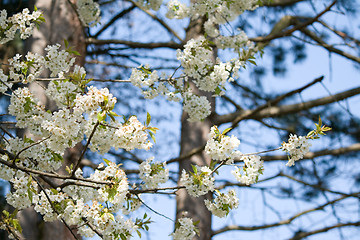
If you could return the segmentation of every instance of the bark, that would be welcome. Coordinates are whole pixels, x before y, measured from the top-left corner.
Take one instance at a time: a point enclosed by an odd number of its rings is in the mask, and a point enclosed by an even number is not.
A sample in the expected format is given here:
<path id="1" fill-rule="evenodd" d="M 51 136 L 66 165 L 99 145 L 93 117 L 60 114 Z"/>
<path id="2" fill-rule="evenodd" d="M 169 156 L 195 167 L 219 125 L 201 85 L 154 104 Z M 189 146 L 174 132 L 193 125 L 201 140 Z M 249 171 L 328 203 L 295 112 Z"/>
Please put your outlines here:
<path id="1" fill-rule="evenodd" d="M 48 45 L 59 43 L 63 45 L 65 38 L 69 43 L 69 45 L 74 47 L 82 56 L 77 58 L 76 64 L 80 65 L 84 64 L 86 50 L 84 30 L 79 21 L 76 14 L 67 0 L 33 0 L 28 2 L 31 7 L 35 5 L 40 10 L 43 12 L 46 22 L 40 25 L 39 30 L 35 30 L 32 38 L 26 42 L 26 52 L 30 51 L 45 56 L 44 48 Z M 59 221 L 53 222 L 43 222 L 41 216 L 31 208 L 20 211 L 18 215 L 25 239 L 30 240 L 55 239 L 62 240 L 75 239 L 65 225 Z M 29 87 L 35 94 L 42 103 L 46 105 L 47 109 L 56 110 L 55 104 L 46 98 L 43 87 L 46 82 L 32 83 Z M 69 165 L 79 154 L 79 146 L 67 151 L 64 156 L 64 165 Z M 49 73 L 44 73 L 43 77 L 47 77 Z M 60 172 L 65 171 L 61 168 Z"/>
<path id="2" fill-rule="evenodd" d="M 200 236 L 197 236 L 196 239 L 203 240 L 207 240 L 211 239 L 211 214 L 206 207 L 204 203 L 204 199 L 211 199 L 211 194 L 210 194 L 197 198 L 192 197 L 188 195 L 185 189 L 180 189 L 177 194 L 176 199 L 177 204 L 176 209 L 176 218 L 180 219 L 186 212 L 185 216 L 191 218 L 195 221 L 201 220 L 198 226 L 200 232 Z M 184 155 L 195 148 L 203 146 L 206 143 L 210 129 L 213 123 L 210 117 L 201 122 L 189 122 L 187 113 L 183 112 L 181 120 L 182 125 L 181 130 L 180 155 Z M 209 165 L 211 160 L 203 151 L 198 153 L 179 162 L 179 179 L 183 170 L 188 171 L 186 172 L 193 171 L 191 165 L 198 165 L 200 166 Z M 191 20 L 188 29 L 187 27 L 186 36 L 186 41 L 193 38 L 196 38 L 204 34 L 202 27 L 204 19 Z M 213 98 L 211 93 L 200 91 L 192 83 L 193 92 L 200 96 L 206 96 L 212 106 L 211 112 L 215 113 L 215 98 Z M 216 50 L 214 50 L 214 60 L 216 55 Z"/>

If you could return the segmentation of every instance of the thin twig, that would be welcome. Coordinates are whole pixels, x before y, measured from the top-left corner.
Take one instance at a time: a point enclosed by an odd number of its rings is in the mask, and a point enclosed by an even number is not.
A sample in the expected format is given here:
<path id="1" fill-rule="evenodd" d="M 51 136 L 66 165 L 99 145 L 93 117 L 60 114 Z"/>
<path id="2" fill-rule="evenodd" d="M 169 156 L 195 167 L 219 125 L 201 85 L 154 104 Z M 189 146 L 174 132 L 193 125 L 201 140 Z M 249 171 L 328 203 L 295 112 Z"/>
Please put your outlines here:
<path id="1" fill-rule="evenodd" d="M 78 160 L 77 161 L 75 166 L 72 172 L 71 176 L 74 177 L 75 175 L 75 173 L 80 164 L 82 159 L 84 156 L 87 149 L 90 144 L 91 140 L 94 135 L 96 130 L 100 123 L 101 122 L 97 121 L 87 141 L 86 145 L 85 145 L 81 154 Z"/>
<path id="2" fill-rule="evenodd" d="M 143 205 L 151 211 L 158 215 L 167 219 L 173 222 L 175 222 L 175 221 L 168 217 L 163 214 L 160 213 L 156 211 L 149 206 L 144 202 L 142 200 L 137 193 L 136 195 L 135 193 L 136 196 Z"/>

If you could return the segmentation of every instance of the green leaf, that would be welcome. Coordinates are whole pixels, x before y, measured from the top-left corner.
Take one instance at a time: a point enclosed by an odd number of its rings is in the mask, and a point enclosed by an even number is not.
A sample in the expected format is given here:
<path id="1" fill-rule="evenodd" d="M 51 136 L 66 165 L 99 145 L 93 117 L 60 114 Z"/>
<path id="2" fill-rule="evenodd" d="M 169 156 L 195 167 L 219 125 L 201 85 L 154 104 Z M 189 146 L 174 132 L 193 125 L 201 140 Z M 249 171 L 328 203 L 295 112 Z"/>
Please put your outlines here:
<path id="1" fill-rule="evenodd" d="M 73 50 L 72 52 L 71 50 L 71 53 L 77 56 L 81 56 L 81 54 L 77 51 Z"/>
<path id="2" fill-rule="evenodd" d="M 15 229 L 21 233 L 22 231 L 22 229 L 18 219 L 12 219 L 11 222 Z"/>
<path id="3" fill-rule="evenodd" d="M 66 49 L 69 47 L 69 43 L 65 38 L 64 40 L 64 44 Z"/>
<path id="4" fill-rule="evenodd" d="M 70 174 L 71 174 L 72 170 L 68 167 L 70 166 L 66 166 L 65 170 Z"/>
<path id="5" fill-rule="evenodd" d="M 156 139 L 154 133 L 153 132 L 149 132 L 150 137 L 151 137 L 154 142 L 155 143 L 156 143 Z"/>
<path id="6" fill-rule="evenodd" d="M 228 128 L 226 129 L 221 133 L 224 135 L 229 132 L 232 128 Z"/>
<path id="7" fill-rule="evenodd" d="M 113 115 L 109 114 L 109 116 L 111 119 L 111 120 L 115 122 L 116 120 Z"/>
<path id="8" fill-rule="evenodd" d="M 33 193 L 30 189 L 29 187 L 27 191 L 28 195 L 28 196 L 31 202 L 32 202 L 33 198 Z"/>
<path id="9" fill-rule="evenodd" d="M 111 164 L 110 165 L 111 161 L 107 159 L 103 158 L 104 161 L 109 167 Z"/>
<path id="10" fill-rule="evenodd" d="M 147 74 L 151 74 L 151 71 L 148 69 L 144 67 L 141 67 L 141 69 L 143 72 Z"/>
<path id="11" fill-rule="evenodd" d="M 52 188 L 50 190 L 53 194 L 57 195 L 58 193 L 58 191 L 56 189 Z"/>
<path id="12" fill-rule="evenodd" d="M 108 198 L 110 201 L 114 200 L 114 198 L 117 193 L 117 189 L 114 187 L 110 188 L 107 192 L 108 192 Z"/>
<path id="13" fill-rule="evenodd" d="M 148 126 L 150 123 L 151 119 L 151 115 L 147 112 L 146 126 Z"/>
<path id="14" fill-rule="evenodd" d="M 122 233 L 120 235 L 121 240 L 126 240 L 127 239 L 125 235 Z"/>
<path id="15" fill-rule="evenodd" d="M 103 122 L 106 118 L 106 112 L 100 112 L 97 114 L 97 118 L 99 122 Z"/>
<path id="16" fill-rule="evenodd" d="M 158 131 L 159 129 L 155 127 L 148 127 L 147 129 L 152 132 L 155 133 L 156 133 L 157 129 Z"/>
<path id="17" fill-rule="evenodd" d="M 198 170 L 195 165 L 191 165 L 192 168 L 194 173 L 197 174 L 197 170 Z"/>
<path id="18" fill-rule="evenodd" d="M 215 91 L 215 95 L 221 95 L 219 94 L 223 91 L 218 87 L 216 87 Z"/>
<path id="19" fill-rule="evenodd" d="M 215 168 L 216 162 L 217 161 L 211 160 L 210 165 L 210 169 L 213 170 Z"/>
<path id="20" fill-rule="evenodd" d="M 3 215 L 6 215 L 4 216 L 9 217 L 9 215 L 10 215 L 8 211 L 4 210 L 2 211 Z"/>
<path id="21" fill-rule="evenodd" d="M 253 60 L 249 60 L 247 61 L 253 64 L 253 65 L 257 66 L 256 62 Z"/>

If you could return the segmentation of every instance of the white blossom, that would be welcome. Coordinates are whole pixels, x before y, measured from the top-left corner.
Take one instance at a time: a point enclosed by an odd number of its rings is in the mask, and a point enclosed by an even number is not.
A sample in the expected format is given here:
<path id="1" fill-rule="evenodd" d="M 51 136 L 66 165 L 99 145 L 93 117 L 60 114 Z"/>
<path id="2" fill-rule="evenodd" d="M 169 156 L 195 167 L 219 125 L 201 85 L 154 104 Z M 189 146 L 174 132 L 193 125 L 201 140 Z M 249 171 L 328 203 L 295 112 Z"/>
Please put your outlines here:
<path id="1" fill-rule="evenodd" d="M 204 120 L 207 116 L 209 116 L 211 112 L 210 110 L 211 108 L 210 103 L 205 96 L 200 96 L 200 97 L 190 92 L 186 92 L 184 97 L 184 101 L 183 110 L 189 114 L 189 118 L 188 121 L 193 122 L 200 121 Z"/>
<path id="2" fill-rule="evenodd" d="M 46 59 L 45 63 L 45 67 L 49 69 L 51 72 L 51 77 L 55 77 L 69 71 L 71 66 L 75 63 L 75 58 L 71 58 L 69 53 L 67 51 L 63 50 L 59 50 L 61 46 L 60 44 L 56 44 L 54 45 L 49 45 L 44 49 L 48 52 L 45 58 Z"/>
<path id="3" fill-rule="evenodd" d="M 191 218 L 190 218 L 184 217 L 186 218 L 181 218 L 177 221 L 174 233 L 171 234 L 174 240 L 192 240 L 193 238 L 196 234 L 196 228 Z"/>
<path id="4" fill-rule="evenodd" d="M 221 218 L 226 216 L 229 214 L 230 210 L 237 208 L 239 203 L 239 199 L 237 198 L 235 190 L 231 189 L 233 190 L 228 191 L 228 193 L 221 193 L 217 191 L 218 196 L 217 196 L 211 201 L 207 200 L 206 198 L 205 203 L 205 204 L 209 211 L 211 211 L 213 215 L 214 215 Z"/>
<path id="5" fill-rule="evenodd" d="M 100 21 L 100 5 L 92 0 L 77 0 L 76 4 L 80 19 L 83 24 L 88 27 L 97 25 Z"/>
<path id="6" fill-rule="evenodd" d="M 140 172 L 139 175 L 140 179 L 144 182 L 144 187 L 151 189 L 156 188 L 157 188 L 160 183 L 164 183 L 168 180 L 169 174 L 169 169 L 166 168 L 166 163 L 154 163 L 153 161 L 154 157 L 152 157 L 141 163 L 139 167 Z"/>
<path id="7" fill-rule="evenodd" d="M 0 33 L 2 36 L 0 39 L 0 44 L 3 44 L 9 41 L 14 39 L 16 31 L 19 30 L 21 39 L 25 39 L 31 36 L 33 32 L 35 26 L 35 22 L 39 22 L 43 21 L 42 14 L 40 11 L 34 11 L 30 14 L 30 9 L 24 8 L 22 12 L 15 14 L 7 19 L 7 14 L 6 10 L 0 10 Z"/>
<path id="8" fill-rule="evenodd" d="M 309 148 L 311 145 L 306 137 L 302 136 L 297 137 L 299 136 L 292 134 L 291 133 L 287 143 L 284 142 L 282 145 L 282 150 L 288 153 L 289 157 L 289 160 L 286 166 L 293 166 L 295 163 L 295 161 L 302 159 L 304 155 L 308 152 L 309 152 Z"/>
<path id="9" fill-rule="evenodd" d="M 4 74 L 2 69 L 0 69 L 0 93 L 4 93 L 9 89 L 12 87 L 12 83 L 10 82 L 8 82 L 8 76 Z"/>
<path id="10" fill-rule="evenodd" d="M 232 171 L 232 173 L 236 179 L 238 181 L 243 184 L 249 185 L 257 182 L 258 180 L 259 175 L 262 174 L 263 170 L 263 162 L 260 157 L 261 156 L 255 155 L 241 155 L 243 156 L 239 159 L 243 161 L 244 161 L 244 165 L 241 169 L 237 167 L 234 168 L 236 169 Z"/>
<path id="11" fill-rule="evenodd" d="M 183 19 L 189 16 L 189 9 L 186 5 L 182 3 L 177 0 L 170 0 L 167 4 L 168 11 L 166 15 L 169 18 Z"/>
<path id="12" fill-rule="evenodd" d="M 214 183 L 215 179 L 211 174 L 211 169 L 210 169 L 206 166 L 201 167 L 197 166 L 193 167 L 194 172 L 189 174 L 184 169 L 182 172 L 180 180 L 180 184 L 181 184 L 185 186 L 188 193 L 190 195 L 194 197 L 198 197 L 204 195 L 210 191 L 214 191 L 215 188 Z"/>
<path id="13" fill-rule="evenodd" d="M 209 136 L 209 140 L 207 142 L 205 148 L 205 152 L 214 160 L 220 161 L 233 159 L 233 150 L 239 146 L 240 142 L 237 137 L 233 136 L 230 137 L 225 135 L 220 134 L 216 126 L 213 126 L 210 130 Z"/>

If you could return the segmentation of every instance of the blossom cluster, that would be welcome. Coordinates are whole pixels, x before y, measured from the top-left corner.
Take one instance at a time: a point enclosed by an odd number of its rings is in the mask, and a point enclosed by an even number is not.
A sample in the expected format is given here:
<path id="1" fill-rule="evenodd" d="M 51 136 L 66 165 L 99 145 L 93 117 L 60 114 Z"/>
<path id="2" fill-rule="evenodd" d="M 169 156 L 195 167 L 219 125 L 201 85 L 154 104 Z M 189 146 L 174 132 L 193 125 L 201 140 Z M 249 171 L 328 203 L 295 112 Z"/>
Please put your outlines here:
<path id="1" fill-rule="evenodd" d="M 9 66 L 9 76 L 5 75 L 2 69 L 0 71 L 0 76 L 1 80 L 0 87 L 0 92 L 3 93 L 12 87 L 13 83 L 16 82 L 28 83 L 33 81 L 42 74 L 45 68 L 49 69 L 52 77 L 58 76 L 63 77 L 63 74 L 68 72 L 73 65 L 75 60 L 67 50 L 60 50 L 60 43 L 55 45 L 49 45 L 44 49 L 47 51 L 47 55 L 45 57 L 40 55 L 36 53 L 28 52 L 25 57 L 25 59 L 22 59 L 22 55 L 18 54 L 8 60 Z M 80 66 L 75 66 L 75 70 L 79 70 Z"/>
<path id="2" fill-rule="evenodd" d="M 45 21 L 41 12 L 36 10 L 30 14 L 30 10 L 26 8 L 21 12 L 16 14 L 10 17 L 7 17 L 7 11 L 3 9 L 0 12 L 0 44 L 3 44 L 14 39 L 16 31 L 19 30 L 21 39 L 25 39 L 31 36 L 33 32 L 35 25 Z"/>
<path id="3" fill-rule="evenodd" d="M 33 134 L 38 135 L 36 136 L 42 135 L 42 130 L 41 125 L 43 121 L 51 118 L 51 114 L 45 110 L 45 108 L 29 89 L 30 88 L 25 87 L 21 88 L 14 90 L 10 100 L 10 104 L 8 108 L 8 113 L 16 117 L 16 126 L 20 128 L 27 128 Z"/>
<path id="4" fill-rule="evenodd" d="M 239 34 L 232 36 L 222 36 L 215 25 L 227 23 L 246 10 L 254 10 L 257 6 L 255 0 L 247 1 L 222 1 L 218 0 L 208 1 L 198 1 L 189 7 L 177 0 L 172 0 L 167 3 L 168 10 L 167 17 L 181 19 L 187 17 L 195 19 L 206 15 L 208 19 L 204 24 L 204 26 L 207 36 L 201 36 L 196 39 L 190 39 L 184 46 L 184 50 L 177 49 L 177 58 L 181 63 L 182 71 L 182 75 L 174 79 L 172 76 L 161 81 L 157 72 L 141 66 L 137 69 L 133 69 L 130 81 L 136 86 L 142 89 L 145 98 L 151 99 L 160 95 L 166 96 L 171 101 L 179 101 L 181 96 L 183 100 L 184 109 L 189 115 L 189 121 L 201 121 L 210 115 L 210 104 L 206 98 L 197 96 L 190 91 L 192 91 L 187 83 L 191 80 L 195 84 L 198 89 L 214 93 L 218 95 L 224 94 L 225 86 L 226 82 L 230 82 L 237 78 L 239 69 L 245 66 L 246 61 L 253 62 L 254 54 L 258 51 L 255 46 L 241 30 Z M 214 46 L 222 49 L 231 48 L 237 53 L 239 57 L 223 62 L 214 56 L 213 51 Z M 151 8 L 156 9 L 161 5 L 161 1 L 149 0 L 142 0 L 141 3 Z M 215 37 L 214 41 L 209 41 L 208 36 Z M 178 84 L 180 78 L 183 83 Z"/>
<path id="5" fill-rule="evenodd" d="M 287 162 L 286 166 L 293 166 L 295 163 L 295 161 L 302 159 L 304 155 L 308 152 L 309 152 L 309 148 L 311 145 L 308 140 L 305 136 L 298 136 L 294 134 L 290 134 L 290 136 L 287 143 L 284 142 L 281 147 L 283 151 L 287 152 L 289 157 L 288 164 Z"/>
<path id="6" fill-rule="evenodd" d="M 28 52 L 26 56 L 25 55 L 26 61 L 22 61 L 21 57 L 23 56 L 19 54 L 16 54 L 13 58 L 9 59 L 9 80 L 13 80 L 15 82 L 21 82 L 26 83 L 34 81 L 36 77 L 40 76 L 44 68 L 45 61 L 44 57 L 40 56 L 39 54 L 35 54 L 30 52 Z"/>
<path id="7" fill-rule="evenodd" d="M 193 171 L 195 172 L 187 173 L 184 169 L 181 175 L 180 181 L 180 185 L 181 184 L 185 186 L 188 193 L 190 195 L 194 197 L 198 197 L 206 194 L 210 191 L 214 191 L 215 187 L 214 183 L 215 179 L 212 175 L 212 172 L 210 168 L 206 166 L 201 167 L 197 166 L 193 166 Z"/>
<path id="8" fill-rule="evenodd" d="M 211 107 L 210 103 L 205 96 L 198 96 L 189 91 L 185 93 L 183 106 L 183 110 L 189 114 L 189 119 L 187 119 L 191 122 L 201 121 L 205 119 L 209 114 L 210 116 L 211 110 L 210 112 Z"/>
<path id="9" fill-rule="evenodd" d="M 196 228 L 191 218 L 183 217 L 185 218 L 181 218 L 176 222 L 175 229 L 174 233 L 171 234 L 174 240 L 192 240 L 193 238 L 196 234 Z"/>
<path id="10" fill-rule="evenodd" d="M 128 151 L 135 149 L 135 148 L 140 149 L 149 150 L 153 145 L 148 139 L 148 135 L 147 128 L 138 120 L 136 116 L 132 116 L 124 123 L 114 122 L 109 125 L 101 125 L 105 127 L 98 127 L 96 130 L 94 135 L 91 140 L 91 145 L 89 146 L 92 151 L 97 151 L 102 154 L 109 151 L 111 147 L 114 147 L 117 151 L 117 149 L 122 148 Z M 91 119 L 93 120 L 88 121 L 85 127 L 85 132 L 88 137 L 91 133 L 94 129 L 96 119 Z M 92 117 L 96 117 L 96 115 L 92 115 Z"/>
<path id="11" fill-rule="evenodd" d="M 262 174 L 263 168 L 263 162 L 259 155 L 244 155 L 239 151 L 235 149 L 239 146 L 240 142 L 237 137 L 233 136 L 230 137 L 225 135 L 230 129 L 227 129 L 221 133 L 218 129 L 217 126 L 213 126 L 210 131 L 208 140 L 205 147 L 205 152 L 210 156 L 212 160 L 219 161 L 225 161 L 226 164 L 233 164 L 235 159 L 244 162 L 244 167 L 243 165 L 242 170 L 236 166 L 232 173 L 239 182 L 247 185 L 252 184 L 257 182 L 260 174 Z"/>
<path id="12" fill-rule="evenodd" d="M 168 11 L 166 15 L 169 18 L 183 19 L 189 16 L 189 10 L 190 10 L 186 5 L 182 3 L 177 0 L 170 0 L 167 4 Z"/>
<path id="13" fill-rule="evenodd" d="M 239 182 L 243 184 L 249 185 L 257 182 L 258 180 L 259 175 L 263 173 L 263 162 L 260 157 L 261 156 L 255 155 L 244 155 L 240 158 L 240 160 L 244 161 L 244 165 L 241 170 L 240 168 L 236 167 L 235 166 L 235 170 L 232 171 L 232 173 Z"/>
<path id="14" fill-rule="evenodd" d="M 240 142 L 237 137 L 233 136 L 230 137 L 223 134 L 219 132 L 218 127 L 214 126 L 210 129 L 209 138 L 205 147 L 205 151 L 213 160 L 220 161 L 227 160 L 231 162 L 237 154 L 238 153 L 233 150 L 238 147 L 240 143 Z"/>
<path id="15" fill-rule="evenodd" d="M 3 70 L 1 68 L 0 70 L 0 93 L 3 93 L 7 91 L 7 89 L 11 89 L 11 88 L 13 84 L 10 82 L 8 82 L 8 76 L 4 74 Z"/>
<path id="16" fill-rule="evenodd" d="M 75 58 L 71 56 L 69 52 L 65 50 L 59 50 L 61 46 L 60 44 L 56 44 L 54 45 L 49 45 L 44 49 L 48 52 L 45 58 L 47 60 L 45 63 L 45 67 L 49 69 L 51 72 L 50 77 L 55 77 L 59 75 L 69 71 L 71 66 L 75 63 Z"/>
<path id="17" fill-rule="evenodd" d="M 28 208 L 31 204 L 37 212 L 43 215 L 45 221 L 53 221 L 58 219 L 63 221 L 70 225 L 77 225 L 79 233 L 86 237 L 92 237 L 95 233 L 89 224 L 96 227 L 96 231 L 100 232 L 104 237 L 104 239 L 115 239 L 124 238 L 129 239 L 134 231 L 144 224 L 143 220 L 138 220 L 135 222 L 130 219 L 126 219 L 121 215 L 114 216 L 114 212 L 124 209 L 127 201 L 132 201 L 132 210 L 136 210 L 140 206 L 138 202 L 128 198 L 128 184 L 125 172 L 117 165 L 111 162 L 107 162 L 107 167 L 100 166 L 101 170 L 97 170 L 87 179 L 82 178 L 81 170 L 76 173 L 76 181 L 81 181 L 85 180 L 93 182 L 88 187 L 80 186 L 73 184 L 73 179 L 68 180 L 69 185 L 63 189 L 44 189 L 29 175 L 20 171 L 12 171 L 11 177 L 9 174 L 4 175 L 4 168 L 1 169 L 1 178 L 8 179 L 13 185 L 14 191 L 6 195 L 8 203 L 19 209 Z"/>
<path id="18" fill-rule="evenodd" d="M 169 88 L 164 82 L 160 82 L 160 79 L 156 70 L 150 72 L 149 66 L 148 65 L 144 66 L 137 67 L 132 69 L 132 73 L 129 80 L 135 86 L 141 89 L 143 94 L 146 99 L 152 99 L 160 95 L 161 95 L 167 98 L 167 100 L 176 102 L 180 101 L 180 97 L 172 91 Z M 180 84 L 178 84 L 177 87 L 180 88 Z"/>
<path id="19" fill-rule="evenodd" d="M 229 213 L 231 209 L 233 209 L 237 208 L 239 203 L 239 199 L 237 198 L 235 190 L 232 190 L 234 189 L 228 191 L 228 193 L 221 193 L 218 191 L 215 192 L 219 195 L 212 201 L 205 199 L 205 204 L 209 211 L 211 211 L 213 215 L 214 215 L 221 218 L 227 216 Z"/>
<path id="20" fill-rule="evenodd" d="M 97 110 L 100 109 L 104 111 L 112 110 L 117 101 L 116 97 L 115 97 L 110 93 L 108 88 L 97 89 L 97 88 L 93 86 L 89 86 L 87 90 L 86 94 L 77 94 L 75 99 L 74 100 L 75 107 L 74 111 L 77 112 L 86 113 L 90 115 L 92 114 L 90 113 L 98 114 Z"/>
<path id="21" fill-rule="evenodd" d="M 26 137 L 22 139 L 18 137 L 9 139 L 6 145 L 6 149 L 10 152 L 18 156 L 18 158 L 22 160 L 17 163 L 21 166 L 37 170 L 48 171 L 56 171 L 61 167 L 62 163 L 60 158 L 55 152 L 50 150 L 45 142 L 39 143 L 34 146 L 35 142 L 31 139 Z M 12 171 L 8 172 L 8 168 L 4 166 L 4 173 L 0 173 L 0 178 L 2 178 L 9 181 L 9 173 L 11 177 Z M 7 161 L 10 159 L 3 159 Z"/>
<path id="22" fill-rule="evenodd" d="M 163 0 L 138 0 L 138 1 L 141 5 L 145 7 L 145 9 L 152 9 L 156 11 L 158 11 L 160 7 L 163 2 Z"/>
<path id="23" fill-rule="evenodd" d="M 143 162 L 139 165 L 140 174 L 139 175 L 140 178 L 144 183 L 143 187 L 151 189 L 157 188 L 160 183 L 164 183 L 168 180 L 169 174 L 169 169 L 166 168 L 166 163 L 154 163 L 152 162 L 154 158 L 155 157 L 152 157 Z"/>
<path id="24" fill-rule="evenodd" d="M 48 97 L 53 99 L 56 103 L 56 104 L 59 108 L 70 107 L 72 106 L 70 105 L 76 101 L 74 101 L 77 95 L 81 93 L 81 88 L 77 85 L 67 80 L 62 81 L 58 81 L 54 80 L 49 83 L 47 88 L 45 92 Z"/>
<path id="25" fill-rule="evenodd" d="M 14 189 L 15 190 L 11 192 L 6 195 L 6 199 L 9 204 L 16 208 L 21 209 L 27 208 L 31 206 L 32 202 L 32 194 L 36 193 L 37 189 L 37 185 L 35 181 L 34 181 L 28 176 L 24 174 L 26 173 L 21 172 L 17 172 L 16 176 L 15 176 L 9 181 L 11 182 Z"/>
<path id="26" fill-rule="evenodd" d="M 77 0 L 76 5 L 78 14 L 81 21 L 84 25 L 88 27 L 97 25 L 100 21 L 100 8 L 98 3 L 93 1 L 94 0 Z"/>

